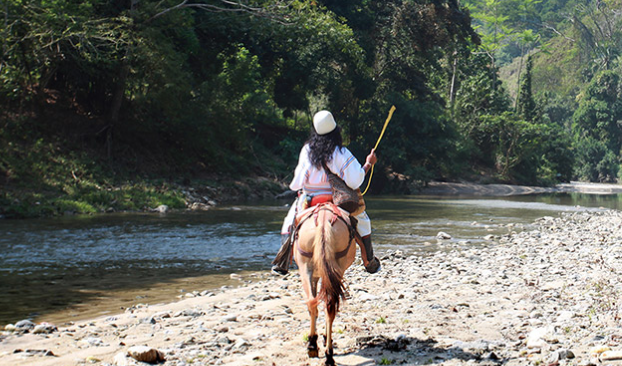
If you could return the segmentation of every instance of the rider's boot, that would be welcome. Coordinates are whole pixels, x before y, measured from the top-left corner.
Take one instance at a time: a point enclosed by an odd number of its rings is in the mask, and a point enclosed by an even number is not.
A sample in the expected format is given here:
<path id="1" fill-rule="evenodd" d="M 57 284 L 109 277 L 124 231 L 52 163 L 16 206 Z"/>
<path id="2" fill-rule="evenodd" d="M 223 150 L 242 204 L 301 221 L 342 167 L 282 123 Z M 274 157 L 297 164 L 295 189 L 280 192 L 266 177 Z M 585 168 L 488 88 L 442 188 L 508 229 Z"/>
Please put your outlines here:
<path id="1" fill-rule="evenodd" d="M 273 266 L 271 267 L 272 272 L 282 275 L 287 275 L 291 259 L 291 247 L 290 233 L 286 234 L 281 234 L 281 247 L 275 258 L 272 262 Z"/>
<path id="2" fill-rule="evenodd" d="M 381 269 L 381 265 L 379 259 L 374 256 L 372 247 L 371 236 L 367 235 L 368 236 L 362 237 L 362 241 L 364 245 L 366 256 L 369 262 L 365 267 L 366 271 L 369 273 L 377 273 Z"/>

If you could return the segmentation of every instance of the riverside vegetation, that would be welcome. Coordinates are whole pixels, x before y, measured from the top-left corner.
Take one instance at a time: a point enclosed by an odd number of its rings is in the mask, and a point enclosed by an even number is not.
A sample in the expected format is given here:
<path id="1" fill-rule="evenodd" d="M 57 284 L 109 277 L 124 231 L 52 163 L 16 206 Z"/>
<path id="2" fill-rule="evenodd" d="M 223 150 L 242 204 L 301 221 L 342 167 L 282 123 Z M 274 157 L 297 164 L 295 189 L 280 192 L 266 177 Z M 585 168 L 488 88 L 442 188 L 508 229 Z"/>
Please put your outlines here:
<path id="1" fill-rule="evenodd" d="M 619 323 L 622 256 L 622 213 L 610 210 L 563 213 L 560 217 L 544 217 L 525 227 L 508 224 L 506 235 L 486 237 L 489 244 L 475 246 L 439 238 L 440 250 L 427 256 L 408 256 L 397 250 L 382 253 L 383 271 L 370 276 L 357 263 L 345 274 L 350 297 L 343 305 L 334 325 L 335 359 L 338 365 L 387 364 L 425 365 L 614 365 L 622 363 L 622 328 Z M 308 359 L 304 343 L 309 319 L 300 288 L 300 280 L 295 272 L 285 277 L 275 276 L 264 272 L 244 277 L 234 274 L 241 286 L 188 294 L 172 304 L 136 304 L 123 313 L 67 324 L 33 324 L 27 321 L 7 325 L 0 336 L 0 363 L 15 365 L 68 365 L 89 363 L 105 365 L 139 365 L 134 358 L 151 350 L 152 359 L 165 358 L 167 365 L 209 364 L 214 365 L 320 365 L 324 359 Z"/>
<path id="2" fill-rule="evenodd" d="M 144 210 L 164 204 L 173 208 L 189 205 L 181 189 L 208 187 L 218 189 L 245 183 L 253 192 L 256 176 L 278 185 L 287 181 L 310 126 L 309 119 L 319 109 L 330 109 L 343 128 L 345 142 L 356 156 L 363 156 L 376 141 L 390 106 L 398 107 L 379 149 L 380 164 L 370 190 L 376 193 L 411 193 L 430 180 L 460 180 L 546 186 L 569 180 L 615 182 L 619 174 L 622 108 L 620 89 L 620 1 L 446 0 L 335 1 L 331 0 L 181 1 L 8 1 L 0 7 L 0 216 L 11 218 L 118 210 Z"/>

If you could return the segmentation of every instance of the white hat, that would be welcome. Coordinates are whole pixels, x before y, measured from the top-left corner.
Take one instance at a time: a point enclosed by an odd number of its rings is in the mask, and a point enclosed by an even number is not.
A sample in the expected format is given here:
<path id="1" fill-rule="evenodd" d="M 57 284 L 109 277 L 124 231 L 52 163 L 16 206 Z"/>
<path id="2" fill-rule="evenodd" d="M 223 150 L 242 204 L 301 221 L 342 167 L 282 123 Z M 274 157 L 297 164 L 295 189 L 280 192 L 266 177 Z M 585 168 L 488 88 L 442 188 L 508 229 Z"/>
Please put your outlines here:
<path id="1" fill-rule="evenodd" d="M 314 116 L 313 121 L 314 129 L 318 135 L 324 135 L 329 133 L 333 131 L 337 126 L 332 114 L 328 111 L 322 110 L 324 111 L 317 112 Z"/>

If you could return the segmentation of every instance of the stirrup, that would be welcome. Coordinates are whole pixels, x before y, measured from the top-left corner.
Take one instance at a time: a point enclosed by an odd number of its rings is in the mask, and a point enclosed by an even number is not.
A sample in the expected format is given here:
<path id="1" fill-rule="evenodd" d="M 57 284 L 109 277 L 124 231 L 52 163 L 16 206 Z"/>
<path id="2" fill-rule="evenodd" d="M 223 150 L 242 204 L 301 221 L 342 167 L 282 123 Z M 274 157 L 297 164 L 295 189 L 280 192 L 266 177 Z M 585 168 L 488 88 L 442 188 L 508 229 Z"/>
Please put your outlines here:
<path id="1" fill-rule="evenodd" d="M 271 272 L 279 275 L 283 275 L 283 276 L 288 274 L 288 269 L 284 269 L 282 268 L 277 265 L 273 265 L 271 269 Z"/>

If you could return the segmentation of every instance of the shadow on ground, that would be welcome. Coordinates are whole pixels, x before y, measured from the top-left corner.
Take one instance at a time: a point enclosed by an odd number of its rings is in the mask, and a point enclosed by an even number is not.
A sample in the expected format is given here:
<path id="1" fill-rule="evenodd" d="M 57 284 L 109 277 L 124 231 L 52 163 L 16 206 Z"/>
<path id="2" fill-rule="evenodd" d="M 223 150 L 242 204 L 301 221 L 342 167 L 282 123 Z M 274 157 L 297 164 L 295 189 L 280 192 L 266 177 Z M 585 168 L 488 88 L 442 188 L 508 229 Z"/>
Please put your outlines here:
<path id="1" fill-rule="evenodd" d="M 335 355 L 336 365 L 347 366 L 418 364 L 435 364 L 454 359 L 465 361 L 475 360 L 478 365 L 497 365 L 503 363 L 499 356 L 483 347 L 475 347 L 472 352 L 456 346 L 450 347 L 441 346 L 433 338 L 421 339 L 409 337 L 399 337 L 395 339 L 381 335 L 358 337 L 356 341 L 357 351 Z"/>

